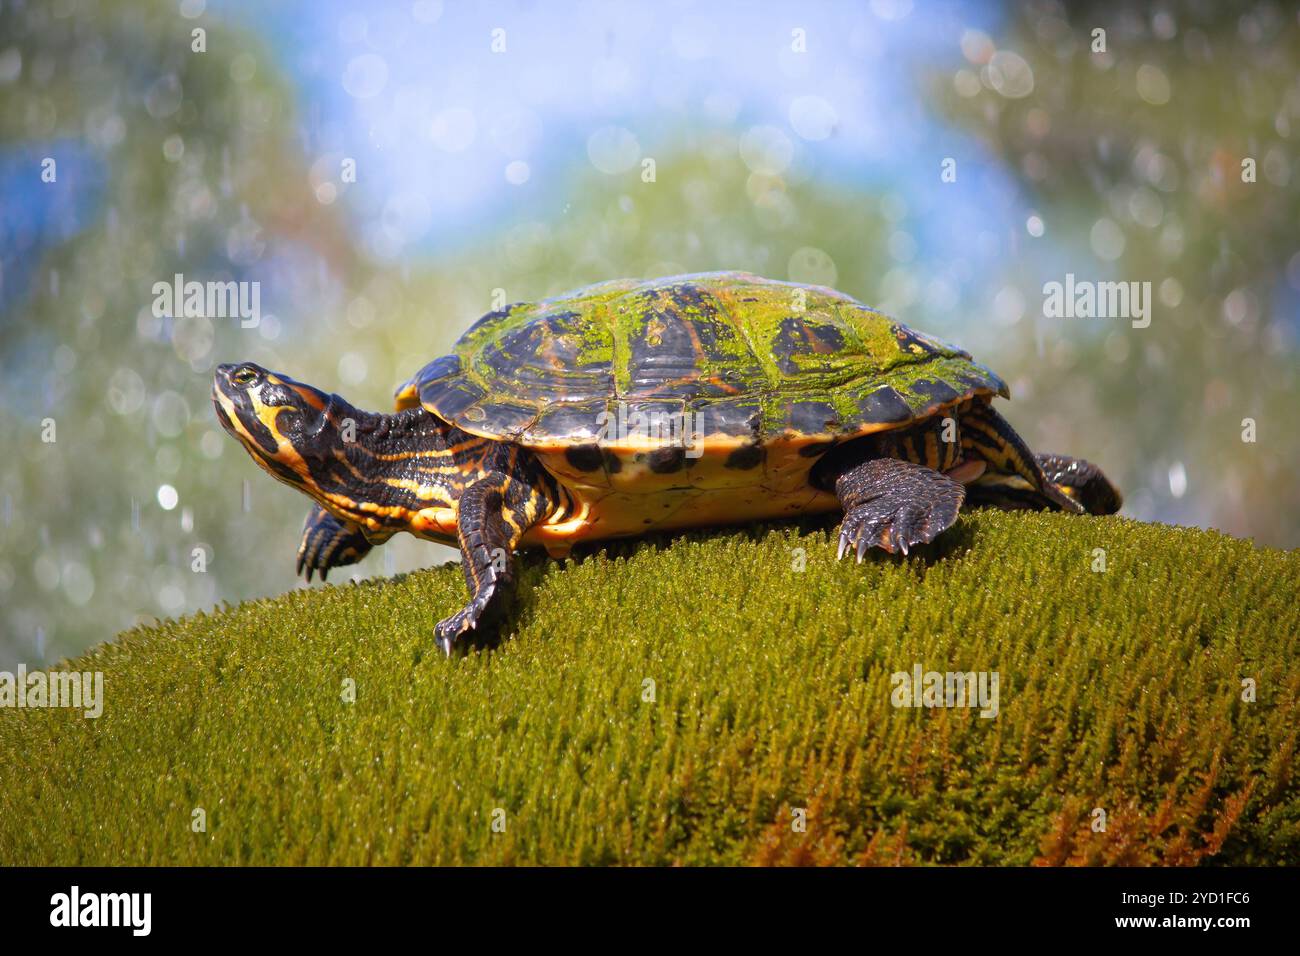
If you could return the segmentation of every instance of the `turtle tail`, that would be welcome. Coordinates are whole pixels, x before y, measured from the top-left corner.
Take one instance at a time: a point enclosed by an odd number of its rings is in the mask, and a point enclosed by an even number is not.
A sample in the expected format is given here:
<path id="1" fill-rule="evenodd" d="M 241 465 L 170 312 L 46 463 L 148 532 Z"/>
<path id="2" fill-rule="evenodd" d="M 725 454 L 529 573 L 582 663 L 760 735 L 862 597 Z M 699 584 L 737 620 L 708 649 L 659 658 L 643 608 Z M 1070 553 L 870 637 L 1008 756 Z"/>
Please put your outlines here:
<path id="1" fill-rule="evenodd" d="M 960 421 L 963 456 L 985 461 L 987 466 L 983 475 L 967 487 L 967 498 L 973 505 L 990 505 L 1006 509 L 1057 510 L 1082 514 L 1087 506 L 1059 485 L 1045 472 L 1044 467 L 1006 420 L 987 402 L 976 402 Z"/>

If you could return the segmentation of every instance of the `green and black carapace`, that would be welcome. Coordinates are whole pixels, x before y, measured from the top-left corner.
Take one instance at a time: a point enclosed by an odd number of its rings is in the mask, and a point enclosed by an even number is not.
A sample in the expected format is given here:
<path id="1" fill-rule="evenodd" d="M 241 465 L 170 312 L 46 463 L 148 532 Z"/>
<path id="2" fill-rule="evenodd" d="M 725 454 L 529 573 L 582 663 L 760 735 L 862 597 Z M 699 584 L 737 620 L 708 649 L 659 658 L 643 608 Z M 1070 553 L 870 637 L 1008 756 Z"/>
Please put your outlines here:
<path id="1" fill-rule="evenodd" d="M 903 553 L 952 526 L 962 502 L 1107 515 L 1118 510 L 1121 496 L 1097 468 L 1079 458 L 1033 454 L 991 403 L 1007 386 L 966 352 L 925 336 L 839 292 L 729 272 L 654 279 L 606 282 L 537 303 L 516 304 L 483 316 L 459 339 L 452 352 L 428 364 L 397 391 L 395 414 L 363 412 L 336 396 L 249 363 L 219 366 L 212 392 L 217 416 L 264 470 L 314 499 L 297 557 L 307 576 L 350 564 L 401 530 L 460 547 L 470 603 L 435 627 L 444 650 L 500 607 L 514 577 L 513 552 L 536 545 L 562 557 L 576 542 L 843 511 L 838 556 L 875 547 Z"/>

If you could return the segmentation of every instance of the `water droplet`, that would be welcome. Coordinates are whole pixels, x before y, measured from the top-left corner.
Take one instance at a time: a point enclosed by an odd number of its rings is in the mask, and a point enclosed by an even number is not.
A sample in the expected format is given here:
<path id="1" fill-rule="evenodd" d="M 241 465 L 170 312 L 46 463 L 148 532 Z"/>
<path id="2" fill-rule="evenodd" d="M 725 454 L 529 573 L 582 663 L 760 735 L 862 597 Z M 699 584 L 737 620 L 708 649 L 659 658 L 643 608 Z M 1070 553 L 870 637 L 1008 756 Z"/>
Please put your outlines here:
<path id="1" fill-rule="evenodd" d="M 999 50 L 990 59 L 987 67 L 989 82 L 993 89 L 1006 98 L 1015 99 L 1026 97 L 1032 93 L 1034 88 L 1034 77 L 1031 67 L 1021 56 L 1009 50 Z"/>
<path id="2" fill-rule="evenodd" d="M 615 126 L 607 126 L 593 132 L 588 140 L 587 147 L 588 156 L 593 165 L 603 173 L 611 175 L 627 171 L 635 166 L 641 155 L 641 147 L 636 137 L 627 129 Z"/>
<path id="3" fill-rule="evenodd" d="M 505 169 L 505 177 L 508 182 L 513 185 L 521 185 L 527 182 L 530 177 L 530 168 L 527 162 L 517 160 L 508 164 Z"/>
<path id="4" fill-rule="evenodd" d="M 377 54 L 369 53 L 355 57 L 349 61 L 342 78 L 342 84 L 346 92 L 351 96 L 358 99 L 367 99 L 376 96 L 383 91 L 387 83 L 389 70 L 386 61 Z"/>
<path id="5" fill-rule="evenodd" d="M 1125 235 L 1120 228 L 1113 220 L 1103 217 L 1095 222 L 1090 233 L 1090 244 L 1095 254 L 1100 258 L 1107 261 L 1115 261 L 1123 254 L 1126 243 Z"/>
<path id="6" fill-rule="evenodd" d="M 177 490 L 172 486 L 168 484 L 161 484 L 157 491 L 157 499 L 159 504 L 163 509 L 168 511 L 172 510 L 177 506 L 179 498 Z"/>
<path id="7" fill-rule="evenodd" d="M 1168 471 L 1168 479 L 1170 491 L 1174 498 L 1182 498 L 1186 492 L 1188 483 L 1186 471 L 1182 462 L 1173 462 Z"/>
<path id="8" fill-rule="evenodd" d="M 838 121 L 837 113 L 830 103 L 818 96 L 802 96 L 794 99 L 789 109 L 789 118 L 792 127 L 801 138 L 811 141 L 826 140 L 834 131 Z"/>

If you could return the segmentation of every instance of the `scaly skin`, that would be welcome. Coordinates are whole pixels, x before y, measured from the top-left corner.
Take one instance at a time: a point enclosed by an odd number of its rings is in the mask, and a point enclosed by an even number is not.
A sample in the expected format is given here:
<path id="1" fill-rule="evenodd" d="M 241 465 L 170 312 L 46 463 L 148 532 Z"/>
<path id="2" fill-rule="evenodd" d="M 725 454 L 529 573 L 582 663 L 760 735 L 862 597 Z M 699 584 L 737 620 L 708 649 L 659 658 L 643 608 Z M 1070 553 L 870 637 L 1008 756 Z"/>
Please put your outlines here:
<path id="1" fill-rule="evenodd" d="M 308 576 L 360 560 L 371 548 L 402 530 L 460 546 L 472 598 L 463 610 L 437 624 L 436 637 L 448 654 L 456 638 L 475 627 L 489 607 L 499 606 L 514 581 L 513 553 L 525 531 L 548 517 L 564 496 L 527 449 L 470 435 L 418 408 L 387 416 L 358 410 L 339 398 L 250 364 L 219 366 L 215 377 L 213 398 L 220 422 L 268 473 L 315 499 L 299 550 L 298 570 Z"/>

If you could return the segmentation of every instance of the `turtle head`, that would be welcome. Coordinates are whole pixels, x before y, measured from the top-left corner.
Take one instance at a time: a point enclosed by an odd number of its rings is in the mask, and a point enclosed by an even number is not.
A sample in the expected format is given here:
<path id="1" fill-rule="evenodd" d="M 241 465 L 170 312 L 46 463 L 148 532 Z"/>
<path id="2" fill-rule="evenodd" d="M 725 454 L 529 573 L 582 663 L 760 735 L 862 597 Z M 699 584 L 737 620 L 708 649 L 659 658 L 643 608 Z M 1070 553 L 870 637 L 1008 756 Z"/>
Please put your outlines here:
<path id="1" fill-rule="evenodd" d="M 449 507 L 462 486 L 460 477 L 474 470 L 448 450 L 470 438 L 419 406 L 388 414 L 360 410 L 342 398 L 247 362 L 219 365 L 214 375 L 212 397 L 218 420 L 265 472 L 311 497 L 336 519 L 360 525 L 370 543 L 378 543 L 400 530 L 407 530 L 410 519 L 437 502 Z"/>
<path id="2" fill-rule="evenodd" d="M 275 477 L 315 497 L 320 488 L 316 476 L 341 442 L 340 425 L 353 410 L 341 398 L 251 363 L 218 365 L 214 378 L 212 397 L 217 416 L 223 427 L 241 443 L 258 464 Z"/>

